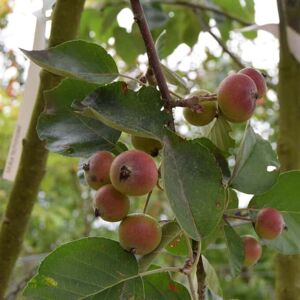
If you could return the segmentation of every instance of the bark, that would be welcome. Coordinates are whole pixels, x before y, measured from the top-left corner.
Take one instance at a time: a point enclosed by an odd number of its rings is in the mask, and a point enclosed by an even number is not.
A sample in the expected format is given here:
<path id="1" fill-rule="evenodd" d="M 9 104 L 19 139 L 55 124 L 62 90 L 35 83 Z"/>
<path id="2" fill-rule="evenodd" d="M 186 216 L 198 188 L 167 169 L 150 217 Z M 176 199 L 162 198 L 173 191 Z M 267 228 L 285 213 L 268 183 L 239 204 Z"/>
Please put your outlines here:
<path id="1" fill-rule="evenodd" d="M 278 96 L 280 107 L 278 153 L 282 171 L 296 169 L 300 169 L 300 83 L 300 64 L 293 56 L 290 52 L 287 44 L 286 27 L 287 24 L 300 33 L 300 0 L 277 0 L 280 20 L 280 54 L 279 73 Z M 276 278 L 276 299 L 281 300 L 300 300 L 300 255 L 294 255 L 290 256 L 278 255 L 276 263 L 277 267 Z"/>
<path id="2" fill-rule="evenodd" d="M 24 237 L 41 181 L 45 173 L 48 152 L 45 148 L 45 143 L 39 140 L 36 132 L 36 128 L 38 117 L 42 111 L 44 106 L 43 91 L 47 90 L 52 88 L 60 82 L 61 78 L 42 70 L 41 75 L 41 80 L 33 113 L 28 131 L 26 137 L 23 142 L 23 147 L 21 159 L 15 182 L 12 189 L 2 223 L 0 234 L 0 299 L 4 299 L 4 295 L 12 272 L 16 261 L 21 250 Z M 53 13 L 51 33 L 49 43 L 49 47 L 54 46 L 68 40 L 73 39 L 76 35 L 80 20 L 81 13 L 83 9 L 84 0 L 58 0 Z"/>

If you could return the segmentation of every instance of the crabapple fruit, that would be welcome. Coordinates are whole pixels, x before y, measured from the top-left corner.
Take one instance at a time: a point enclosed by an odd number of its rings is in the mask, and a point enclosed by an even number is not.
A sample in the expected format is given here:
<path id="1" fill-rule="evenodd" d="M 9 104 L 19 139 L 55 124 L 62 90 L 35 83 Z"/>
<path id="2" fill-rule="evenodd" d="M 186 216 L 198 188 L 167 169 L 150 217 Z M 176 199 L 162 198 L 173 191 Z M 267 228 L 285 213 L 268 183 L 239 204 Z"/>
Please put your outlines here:
<path id="1" fill-rule="evenodd" d="M 99 151 L 95 153 L 89 158 L 88 162 L 83 165 L 83 169 L 85 172 L 85 178 L 88 185 L 92 188 L 96 190 L 105 185 L 106 184 L 110 183 L 110 179 L 109 174 L 111 165 L 114 159 L 114 157 L 110 152 L 106 151 Z"/>
<path id="2" fill-rule="evenodd" d="M 266 93 L 267 90 L 266 81 L 264 77 L 260 72 L 253 68 L 249 67 L 243 69 L 238 72 L 239 74 L 243 74 L 248 76 L 255 82 L 257 89 L 258 94 L 258 98 L 259 98 L 263 97 Z"/>
<path id="3" fill-rule="evenodd" d="M 134 148 L 140 150 L 141 150 L 149 154 L 154 157 L 158 155 L 160 149 L 162 149 L 162 144 L 158 141 L 154 139 L 141 137 L 132 135 L 131 138 L 131 142 Z"/>
<path id="4" fill-rule="evenodd" d="M 285 226 L 283 217 L 279 211 L 273 208 L 262 208 L 258 213 L 256 217 L 255 228 L 256 232 L 258 235 L 260 237 L 267 240 L 272 240 L 277 238 L 282 232 Z"/>
<path id="5" fill-rule="evenodd" d="M 161 228 L 158 222 L 152 217 L 148 215 L 144 214 L 132 214 L 123 219 L 119 227 L 119 241 L 121 246 L 126 250 L 139 255 L 144 255 L 149 253 L 153 251 L 159 244 L 161 240 L 162 232 Z"/>
<path id="6" fill-rule="evenodd" d="M 111 222 L 116 222 L 121 220 L 127 216 L 129 209 L 130 205 L 129 200 L 127 196 L 122 194 L 116 190 L 114 188 L 111 184 L 107 184 L 99 189 L 96 193 L 94 202 L 95 210 L 95 215 L 100 216 L 103 220 Z"/>
<path id="7" fill-rule="evenodd" d="M 255 264 L 260 258 L 262 253 L 262 249 L 260 243 L 254 237 L 249 235 L 244 235 L 246 236 L 242 236 L 242 238 L 244 245 L 244 256 L 245 254 L 244 261 L 244 266 L 249 267 Z"/>
<path id="8" fill-rule="evenodd" d="M 110 176 L 112 184 L 118 191 L 124 194 L 132 196 L 136 196 L 143 195 L 149 193 L 153 189 L 157 182 L 158 178 L 158 171 L 154 161 L 152 157 L 146 153 L 142 151 L 138 150 L 129 150 L 122 153 L 115 158 L 111 166 L 110 172 Z"/>
<path id="9" fill-rule="evenodd" d="M 249 119 L 253 114 L 258 96 L 257 88 L 255 83 L 249 76 L 242 74 L 232 74 L 225 78 L 220 84 L 217 94 L 217 98 L 219 107 L 225 118 L 232 122 L 237 122 L 235 123 L 243 122 Z"/>

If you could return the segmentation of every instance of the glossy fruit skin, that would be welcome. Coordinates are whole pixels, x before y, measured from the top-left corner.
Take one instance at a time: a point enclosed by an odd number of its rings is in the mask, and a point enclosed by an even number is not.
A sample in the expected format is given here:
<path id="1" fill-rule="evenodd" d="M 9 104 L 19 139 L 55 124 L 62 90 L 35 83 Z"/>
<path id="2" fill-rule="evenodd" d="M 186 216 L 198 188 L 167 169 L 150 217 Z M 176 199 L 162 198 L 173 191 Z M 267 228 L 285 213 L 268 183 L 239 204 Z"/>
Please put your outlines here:
<path id="1" fill-rule="evenodd" d="M 92 188 L 96 190 L 105 185 L 106 184 L 110 183 L 110 168 L 112 163 L 114 159 L 114 157 L 110 152 L 106 151 L 98 151 L 91 156 L 86 164 L 83 165 L 83 169 L 85 172 L 85 178 L 88 185 Z"/>
<path id="2" fill-rule="evenodd" d="M 129 200 L 127 196 L 122 194 L 116 190 L 114 188 L 111 184 L 107 184 L 99 189 L 96 193 L 94 202 L 95 210 L 95 215 L 100 216 L 103 220 L 111 222 L 115 222 L 120 221 L 127 216 L 128 212 L 129 212 L 130 204 Z"/>
<path id="3" fill-rule="evenodd" d="M 144 152 L 139 150 L 130 150 L 122 153 L 115 158 L 111 166 L 110 172 L 110 176 L 112 184 L 118 191 L 124 194 L 132 196 L 137 196 L 146 194 L 150 192 L 155 186 L 157 182 L 158 178 L 158 173 L 157 168 L 153 159 L 151 156 Z"/>
<path id="4" fill-rule="evenodd" d="M 255 83 L 257 88 L 258 94 L 258 98 L 265 96 L 267 90 L 266 81 L 263 75 L 257 70 L 253 68 L 249 67 L 248 67 L 239 71 L 238 73 L 246 75 L 250 77 Z"/>
<path id="5" fill-rule="evenodd" d="M 257 99 L 258 95 L 257 89 L 255 83 L 249 76 L 242 74 L 232 74 L 227 77 L 220 83 L 219 88 L 217 94 L 217 98 L 219 107 L 225 118 L 232 122 L 237 123 L 247 121 L 252 115 L 255 109 Z"/>
<path id="6" fill-rule="evenodd" d="M 154 157 L 155 157 L 159 154 L 159 150 L 162 149 L 162 144 L 158 141 L 154 139 L 141 137 L 132 135 L 131 138 L 131 142 L 134 148 L 145 152 L 149 154 Z"/>
<path id="7" fill-rule="evenodd" d="M 256 232 L 259 236 L 260 237 L 267 240 L 273 240 L 275 239 L 282 234 L 282 232 L 285 226 L 284 220 L 280 212 L 277 210 L 273 208 L 262 208 L 258 213 L 256 217 L 255 228 Z"/>
<path id="8" fill-rule="evenodd" d="M 185 120 L 192 125 L 197 126 L 203 126 L 208 124 L 215 118 L 217 111 L 217 106 L 215 101 L 199 101 L 203 109 L 203 112 L 199 113 L 193 111 L 189 108 L 184 108 L 183 113 Z"/>
<path id="9" fill-rule="evenodd" d="M 157 248 L 161 240 L 162 232 L 161 228 L 158 222 L 152 217 L 148 215 L 142 214 L 132 214 L 123 219 L 119 227 L 119 237 L 120 245 L 126 250 L 139 255 L 144 255 L 150 253 Z"/>
<path id="10" fill-rule="evenodd" d="M 244 254 L 245 252 L 244 265 L 245 267 L 249 267 L 252 266 L 257 263 L 257 262 L 260 258 L 262 253 L 262 249 L 260 243 L 254 237 L 249 235 L 244 235 L 246 236 L 242 236 L 242 238 L 244 245 Z"/>

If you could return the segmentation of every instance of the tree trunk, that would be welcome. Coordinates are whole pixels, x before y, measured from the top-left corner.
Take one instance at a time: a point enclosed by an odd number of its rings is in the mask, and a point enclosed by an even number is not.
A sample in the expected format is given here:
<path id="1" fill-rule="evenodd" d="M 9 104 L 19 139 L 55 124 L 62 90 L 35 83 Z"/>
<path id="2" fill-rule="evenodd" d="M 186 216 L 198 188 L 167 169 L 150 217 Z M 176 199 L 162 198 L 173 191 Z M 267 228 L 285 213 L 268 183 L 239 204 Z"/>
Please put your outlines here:
<path id="1" fill-rule="evenodd" d="M 290 52 L 287 43 L 286 28 L 287 24 L 299 33 L 300 31 L 300 0 L 277 0 L 280 20 L 280 54 L 279 73 L 278 96 L 280 107 L 278 153 L 282 171 L 296 169 L 300 169 L 300 64 L 293 56 Z M 276 281 L 276 299 L 281 300 L 300 300 L 300 255 L 292 255 L 290 256 L 278 255 L 276 263 L 277 264 Z"/>
<path id="2" fill-rule="evenodd" d="M 38 118 L 44 107 L 43 92 L 44 91 L 52 88 L 60 82 L 61 78 L 42 70 L 40 84 L 35 105 L 30 124 L 26 137 L 23 142 L 23 147 L 21 159 L 17 174 L 2 223 L 0 234 L 0 299 L 4 299 L 4 295 L 12 272 L 16 261 L 21 250 L 24 237 L 41 181 L 44 176 L 48 153 L 45 147 L 45 143 L 40 141 L 36 132 L 36 127 Z M 83 9 L 84 0 L 57 0 L 53 14 L 51 33 L 49 43 L 49 47 L 54 46 L 68 40 L 73 39 L 76 35 L 79 25 L 81 13 Z"/>

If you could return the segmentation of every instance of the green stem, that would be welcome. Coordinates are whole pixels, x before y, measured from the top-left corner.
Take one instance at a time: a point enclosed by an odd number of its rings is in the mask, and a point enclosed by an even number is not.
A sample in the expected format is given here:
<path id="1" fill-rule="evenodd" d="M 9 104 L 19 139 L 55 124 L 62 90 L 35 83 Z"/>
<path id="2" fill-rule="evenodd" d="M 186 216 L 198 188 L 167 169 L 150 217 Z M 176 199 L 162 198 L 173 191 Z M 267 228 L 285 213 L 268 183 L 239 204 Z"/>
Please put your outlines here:
<path id="1" fill-rule="evenodd" d="M 16 261 L 21 250 L 24 237 L 41 181 L 45 173 L 48 152 L 45 148 L 45 143 L 39 140 L 36 131 L 37 120 L 44 106 L 43 92 L 54 87 L 60 82 L 61 78 L 42 70 L 40 84 L 30 124 L 26 137 L 23 141 L 23 148 L 20 162 L 17 174 L 9 199 L 3 219 L 0 234 L 0 299 L 4 299 L 4 295 Z M 80 19 L 84 4 L 84 0 L 58 0 L 55 6 L 49 43 L 50 47 L 74 38 L 76 35 Z"/>

